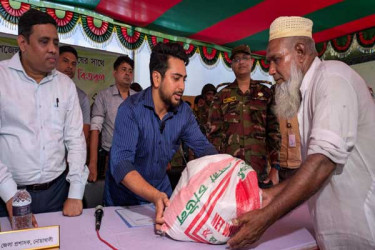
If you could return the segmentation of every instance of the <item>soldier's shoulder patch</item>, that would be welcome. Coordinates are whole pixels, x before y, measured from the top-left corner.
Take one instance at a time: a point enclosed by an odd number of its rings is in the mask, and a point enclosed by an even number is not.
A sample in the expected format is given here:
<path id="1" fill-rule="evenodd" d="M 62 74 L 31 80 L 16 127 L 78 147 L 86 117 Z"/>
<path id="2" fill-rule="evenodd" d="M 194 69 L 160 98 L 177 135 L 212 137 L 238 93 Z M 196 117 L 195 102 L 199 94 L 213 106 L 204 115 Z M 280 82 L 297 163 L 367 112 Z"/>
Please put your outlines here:
<path id="1" fill-rule="evenodd" d="M 225 98 L 223 101 L 224 104 L 227 103 L 231 102 L 236 101 L 236 96 L 232 96 L 232 97 Z"/>

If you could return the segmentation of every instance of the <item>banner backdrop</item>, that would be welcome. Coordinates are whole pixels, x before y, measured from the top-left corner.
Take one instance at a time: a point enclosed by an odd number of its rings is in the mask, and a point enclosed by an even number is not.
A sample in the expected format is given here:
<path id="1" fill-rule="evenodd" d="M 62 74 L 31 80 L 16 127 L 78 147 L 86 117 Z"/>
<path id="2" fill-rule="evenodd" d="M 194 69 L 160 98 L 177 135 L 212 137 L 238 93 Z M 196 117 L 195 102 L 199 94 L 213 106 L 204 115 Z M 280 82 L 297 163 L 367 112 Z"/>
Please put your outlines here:
<path id="1" fill-rule="evenodd" d="M 110 85 L 114 84 L 114 79 L 112 74 L 113 70 L 113 64 L 116 59 L 118 55 L 101 51 L 99 56 L 98 51 L 88 49 L 84 49 L 77 47 L 75 47 L 79 55 L 77 67 L 76 74 L 73 80 L 79 87 L 87 93 L 91 102 L 92 103 L 95 96 L 98 91 L 104 89 Z M 18 52 L 19 50 L 16 39 L 8 38 L 4 37 L 0 37 L 0 60 L 10 59 L 14 54 Z"/>

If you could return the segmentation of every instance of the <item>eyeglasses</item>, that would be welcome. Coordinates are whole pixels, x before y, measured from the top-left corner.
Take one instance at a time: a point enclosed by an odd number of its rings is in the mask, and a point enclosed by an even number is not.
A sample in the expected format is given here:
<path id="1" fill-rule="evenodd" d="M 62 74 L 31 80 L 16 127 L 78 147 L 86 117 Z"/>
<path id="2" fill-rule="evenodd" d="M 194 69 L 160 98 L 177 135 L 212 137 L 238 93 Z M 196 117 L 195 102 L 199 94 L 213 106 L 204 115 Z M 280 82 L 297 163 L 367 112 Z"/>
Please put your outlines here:
<path id="1" fill-rule="evenodd" d="M 235 64 L 240 62 L 241 61 L 248 61 L 252 58 L 250 57 L 236 57 L 238 58 L 234 58 L 232 61 L 232 63 L 236 63 Z"/>

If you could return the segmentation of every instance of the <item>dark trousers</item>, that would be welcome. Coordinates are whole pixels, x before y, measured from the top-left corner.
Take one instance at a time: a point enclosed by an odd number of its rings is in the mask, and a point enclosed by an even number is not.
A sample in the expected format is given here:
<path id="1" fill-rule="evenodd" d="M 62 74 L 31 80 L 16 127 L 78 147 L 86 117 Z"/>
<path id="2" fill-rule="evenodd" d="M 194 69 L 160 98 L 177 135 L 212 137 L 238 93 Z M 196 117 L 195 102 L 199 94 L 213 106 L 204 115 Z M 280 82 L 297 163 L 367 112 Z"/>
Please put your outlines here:
<path id="1" fill-rule="evenodd" d="M 52 185 L 48 189 L 35 191 L 26 189 L 30 194 L 32 198 L 32 214 L 51 212 L 62 211 L 64 202 L 67 198 L 69 189 L 69 184 L 66 180 L 66 173 L 60 175 Z M 6 205 L 4 201 L 0 200 L 0 217 L 8 216 L 8 211 L 7 213 Z"/>
<path id="2" fill-rule="evenodd" d="M 109 163 L 109 152 L 102 148 L 100 148 L 98 152 L 98 179 L 103 179 L 104 181 L 105 177 L 106 171 L 108 167 Z"/>

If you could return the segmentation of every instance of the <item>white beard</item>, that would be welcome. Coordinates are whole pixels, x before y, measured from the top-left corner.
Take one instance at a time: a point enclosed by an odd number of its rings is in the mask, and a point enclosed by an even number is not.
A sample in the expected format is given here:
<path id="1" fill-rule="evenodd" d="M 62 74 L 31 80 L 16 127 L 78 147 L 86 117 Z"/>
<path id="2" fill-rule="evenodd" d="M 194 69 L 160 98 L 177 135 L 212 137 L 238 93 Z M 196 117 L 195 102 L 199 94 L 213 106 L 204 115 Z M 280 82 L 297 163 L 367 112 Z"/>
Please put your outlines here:
<path id="1" fill-rule="evenodd" d="M 289 119 L 295 116 L 299 109 L 301 102 L 301 97 L 300 88 L 303 78 L 303 74 L 301 70 L 297 68 L 294 62 L 291 64 L 290 75 L 290 79 L 287 81 L 276 85 L 275 96 L 275 100 L 276 104 L 274 108 L 274 111 L 277 116 L 282 118 Z"/>

